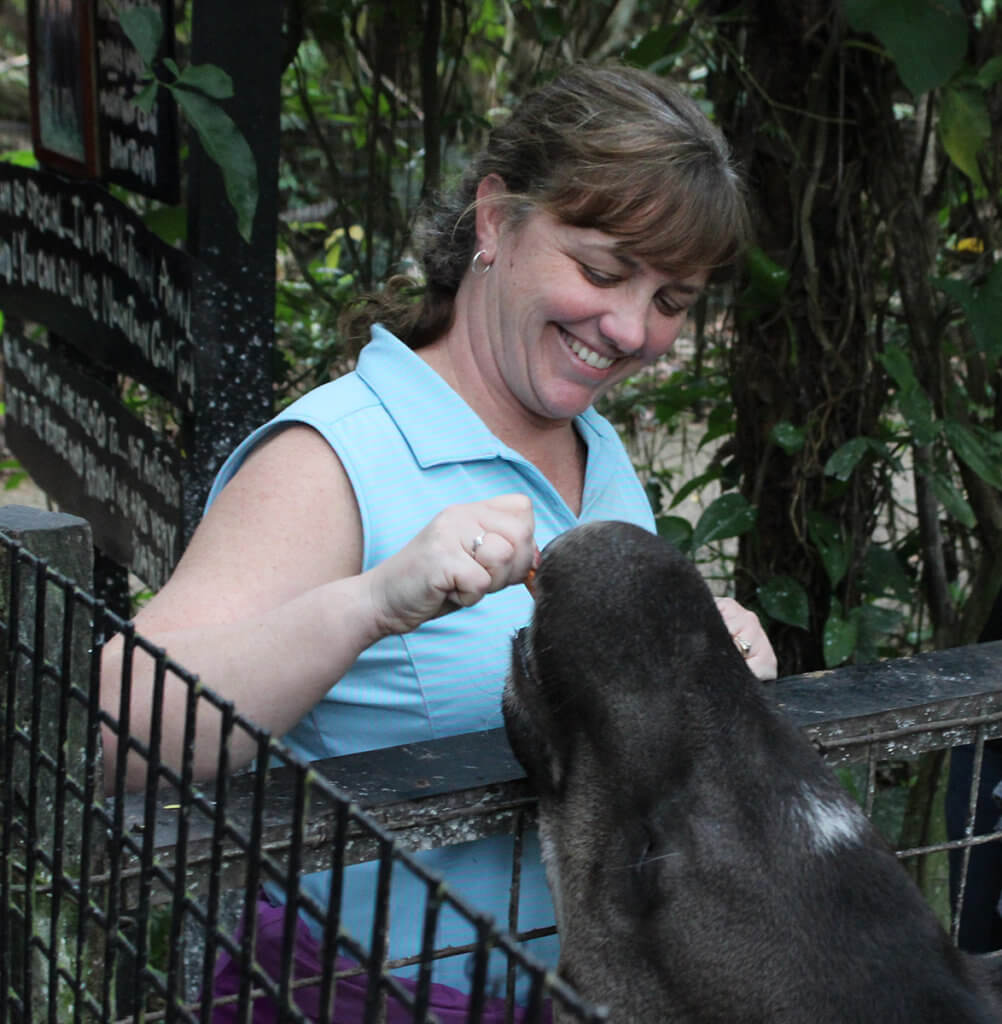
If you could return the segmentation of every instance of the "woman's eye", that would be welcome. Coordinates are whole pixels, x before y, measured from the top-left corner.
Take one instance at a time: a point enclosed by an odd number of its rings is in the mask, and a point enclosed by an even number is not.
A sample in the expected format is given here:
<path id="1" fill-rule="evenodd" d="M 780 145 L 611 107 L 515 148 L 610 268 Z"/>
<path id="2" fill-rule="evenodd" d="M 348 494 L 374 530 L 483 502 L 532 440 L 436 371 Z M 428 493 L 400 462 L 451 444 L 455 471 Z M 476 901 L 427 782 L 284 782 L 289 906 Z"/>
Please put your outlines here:
<path id="1" fill-rule="evenodd" d="M 579 265 L 585 277 L 593 283 L 600 286 L 612 286 L 619 282 L 621 278 L 613 274 L 607 273 L 587 264 L 581 263 Z"/>
<path id="2" fill-rule="evenodd" d="M 656 301 L 659 311 L 666 316 L 673 317 L 681 315 L 685 315 L 688 311 L 688 307 L 679 304 L 673 301 L 670 297 L 664 296 L 659 296 Z"/>

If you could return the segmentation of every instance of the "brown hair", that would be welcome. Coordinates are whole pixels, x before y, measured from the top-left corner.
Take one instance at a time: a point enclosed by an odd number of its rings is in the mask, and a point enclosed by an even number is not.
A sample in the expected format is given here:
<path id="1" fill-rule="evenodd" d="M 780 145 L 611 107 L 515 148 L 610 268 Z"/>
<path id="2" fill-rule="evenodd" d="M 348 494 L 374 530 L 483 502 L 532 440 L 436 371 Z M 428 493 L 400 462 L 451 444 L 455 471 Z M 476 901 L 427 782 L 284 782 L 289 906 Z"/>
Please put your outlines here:
<path id="1" fill-rule="evenodd" d="M 414 302 L 415 282 L 400 278 L 389 282 L 386 292 L 367 301 L 358 324 L 380 320 L 414 349 L 439 338 L 451 325 L 456 291 L 471 262 L 476 242 L 474 208 L 478 183 L 496 173 L 505 183 L 513 224 L 541 208 L 567 224 L 601 230 L 621 240 L 623 247 L 663 272 L 682 275 L 721 268 L 733 262 L 748 236 L 748 217 L 743 187 L 724 138 L 693 101 L 672 83 L 653 74 L 623 65 L 574 65 L 525 98 L 503 124 L 493 129 L 486 144 L 452 191 L 438 195 L 426 208 L 415 232 L 415 246 L 421 254 L 425 281 L 419 302 Z"/>

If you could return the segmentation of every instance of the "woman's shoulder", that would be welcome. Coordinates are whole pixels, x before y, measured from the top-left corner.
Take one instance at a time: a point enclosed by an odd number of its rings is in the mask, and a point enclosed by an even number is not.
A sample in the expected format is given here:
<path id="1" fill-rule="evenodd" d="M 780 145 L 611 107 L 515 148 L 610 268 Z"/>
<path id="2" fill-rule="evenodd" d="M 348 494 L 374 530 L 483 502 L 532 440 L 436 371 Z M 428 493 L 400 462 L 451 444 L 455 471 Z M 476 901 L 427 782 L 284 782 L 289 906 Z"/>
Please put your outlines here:
<path id="1" fill-rule="evenodd" d="M 359 410 L 379 404 L 379 400 L 372 390 L 361 378 L 355 370 L 318 386 L 298 397 L 276 414 L 272 421 L 285 423 L 298 421 L 309 422 L 316 420 L 330 422 Z"/>

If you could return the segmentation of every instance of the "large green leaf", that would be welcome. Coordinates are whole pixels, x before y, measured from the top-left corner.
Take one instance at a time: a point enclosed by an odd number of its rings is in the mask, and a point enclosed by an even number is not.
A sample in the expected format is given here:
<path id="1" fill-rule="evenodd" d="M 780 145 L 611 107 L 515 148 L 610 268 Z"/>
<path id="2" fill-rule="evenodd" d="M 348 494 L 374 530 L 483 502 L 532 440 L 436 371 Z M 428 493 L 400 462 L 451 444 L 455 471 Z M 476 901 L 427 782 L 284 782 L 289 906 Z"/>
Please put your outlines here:
<path id="1" fill-rule="evenodd" d="M 796 580 L 788 576 L 776 576 L 758 588 L 758 598 L 764 611 L 774 620 L 806 630 L 809 626 L 809 600 L 805 588 Z"/>
<path id="2" fill-rule="evenodd" d="M 692 549 L 696 550 L 703 545 L 713 541 L 738 536 L 750 530 L 755 523 L 756 511 L 743 496 L 737 493 L 730 493 L 721 496 L 711 503 L 700 518 L 694 530 L 692 540 Z"/>
<path id="3" fill-rule="evenodd" d="M 937 278 L 934 283 L 959 304 L 966 315 L 976 344 L 981 351 L 995 361 L 1002 356 L 1002 262 L 995 263 L 984 282 L 976 287 L 963 280 L 951 278 Z"/>
<path id="4" fill-rule="evenodd" d="M 905 418 L 917 444 L 922 445 L 931 443 L 939 433 L 940 425 L 936 420 L 932 403 L 928 396 L 917 380 L 910 358 L 902 347 L 890 344 L 878 357 L 881 363 L 894 381 L 898 389 L 897 401 L 902 414 Z"/>
<path id="5" fill-rule="evenodd" d="M 803 448 L 805 441 L 805 430 L 788 421 L 781 421 L 774 426 L 771 432 L 771 439 L 781 447 L 788 454 L 793 454 Z"/>
<path id="6" fill-rule="evenodd" d="M 808 532 L 812 542 L 818 550 L 833 589 L 843 577 L 848 568 L 849 550 L 840 525 L 816 510 L 808 514 Z"/>
<path id="7" fill-rule="evenodd" d="M 996 445 L 987 437 L 956 421 L 947 421 L 944 425 L 944 433 L 954 453 L 971 469 L 986 482 L 996 489 L 1002 489 L 1002 470 L 998 462 L 999 453 Z"/>
<path id="8" fill-rule="evenodd" d="M 893 634 L 900 629 L 903 619 L 902 613 L 896 609 L 883 607 L 875 604 L 864 604 L 853 609 L 851 615 L 858 628 L 855 653 L 856 661 L 875 661 L 880 658 L 882 645 L 886 648 L 890 639 L 893 644 Z"/>
<path id="9" fill-rule="evenodd" d="M 903 82 L 915 96 L 946 83 L 961 66 L 966 52 L 968 31 L 966 18 L 958 0 L 844 0 L 844 8 L 849 24 L 857 31 L 870 33 L 877 37 L 893 59 Z"/>
<path id="10" fill-rule="evenodd" d="M 885 607 L 875 604 L 865 604 L 854 610 L 858 613 L 859 626 L 875 633 L 882 634 L 889 633 L 898 627 L 903 619 L 903 613 L 898 609 Z"/>
<path id="11" fill-rule="evenodd" d="M 905 604 L 912 600 L 912 582 L 898 554 L 891 549 L 872 544 L 867 551 L 864 562 L 861 584 L 863 591 L 872 596 L 890 596 Z"/>
<path id="12" fill-rule="evenodd" d="M 923 473 L 927 478 L 936 497 L 950 515 L 968 529 L 974 529 L 977 523 L 973 510 L 965 497 L 945 474 L 937 471 Z"/>
<path id="13" fill-rule="evenodd" d="M 775 308 L 781 301 L 790 279 L 789 271 L 777 263 L 760 248 L 752 245 L 745 254 L 745 266 L 747 285 L 737 298 L 737 307 L 740 317 L 745 320 L 753 319 Z"/>
<path id="14" fill-rule="evenodd" d="M 976 76 L 978 84 L 985 90 L 989 89 L 995 84 L 1002 79 L 1002 55 L 998 55 L 987 60 L 978 71 Z"/>
<path id="15" fill-rule="evenodd" d="M 824 474 L 842 481 L 848 480 L 866 452 L 873 452 L 876 458 L 888 463 L 896 472 L 901 469 L 900 460 L 895 456 L 884 442 L 873 438 L 862 436 L 854 438 L 840 446 L 827 460 L 824 467 Z"/>
<path id="16" fill-rule="evenodd" d="M 195 65 L 186 67 L 177 74 L 177 84 L 183 85 L 201 92 L 213 99 L 219 100 L 231 98 L 235 93 L 231 76 L 223 69 L 215 65 L 206 65 Z"/>
<path id="17" fill-rule="evenodd" d="M 824 625 L 822 643 L 824 660 L 826 667 L 832 668 L 842 664 L 849 659 L 856 649 L 858 637 L 858 625 L 852 618 L 843 619 L 837 611 L 832 611 Z"/>
<path id="18" fill-rule="evenodd" d="M 722 475 L 722 466 L 718 463 L 712 463 L 704 472 L 692 477 L 680 488 L 674 493 L 670 507 L 675 508 L 691 494 L 697 492 L 705 486 L 720 479 Z"/>
<path id="19" fill-rule="evenodd" d="M 258 198 L 258 184 L 256 163 L 247 141 L 234 123 L 217 103 L 198 93 L 182 88 L 171 88 L 179 106 L 196 132 L 207 154 L 221 169 L 227 196 L 237 216 L 238 230 L 243 238 L 249 242 Z"/>
<path id="20" fill-rule="evenodd" d="M 187 236 L 187 209 L 181 205 L 173 206 L 161 205 L 153 208 L 145 213 L 142 219 L 148 228 L 169 244 L 174 245 L 184 240 Z"/>
<path id="21" fill-rule="evenodd" d="M 666 516 L 658 516 L 656 522 L 658 535 L 686 552 L 690 549 L 693 530 L 692 525 L 684 517 L 664 515 Z"/>
<path id="22" fill-rule="evenodd" d="M 857 437 L 843 444 L 830 456 L 825 465 L 824 470 L 825 475 L 833 476 L 842 481 L 848 480 L 859 461 L 870 447 L 868 439 L 864 437 Z"/>
<path id="23" fill-rule="evenodd" d="M 919 445 L 930 445 L 939 434 L 942 425 L 936 420 L 933 404 L 925 391 L 921 387 L 899 392 L 897 399 L 899 408 L 906 421 L 915 441 Z"/>
<path id="24" fill-rule="evenodd" d="M 878 356 L 879 360 L 900 390 L 910 390 L 918 386 L 918 381 L 908 354 L 900 345 L 888 345 Z"/>
<path id="25" fill-rule="evenodd" d="M 750 287 L 763 299 L 774 305 L 778 303 L 787 288 L 791 273 L 775 261 L 759 247 L 751 246 L 745 254 L 745 267 Z"/>
<path id="26" fill-rule="evenodd" d="M 151 66 L 159 49 L 163 35 L 163 23 L 158 10 L 152 7 L 136 6 L 120 10 L 118 16 L 120 27 L 139 54 L 147 68 Z"/>
<path id="27" fill-rule="evenodd" d="M 642 68 L 661 72 L 667 70 L 675 56 L 687 45 L 689 33 L 687 24 L 671 24 L 658 27 L 648 32 L 632 45 L 623 58 L 626 63 Z"/>
<path id="28" fill-rule="evenodd" d="M 940 103 L 938 129 L 945 150 L 954 164 L 978 186 L 982 186 L 983 182 L 977 158 L 991 135 L 991 122 L 985 95 L 981 88 L 965 87 L 946 87 L 942 92 Z"/>

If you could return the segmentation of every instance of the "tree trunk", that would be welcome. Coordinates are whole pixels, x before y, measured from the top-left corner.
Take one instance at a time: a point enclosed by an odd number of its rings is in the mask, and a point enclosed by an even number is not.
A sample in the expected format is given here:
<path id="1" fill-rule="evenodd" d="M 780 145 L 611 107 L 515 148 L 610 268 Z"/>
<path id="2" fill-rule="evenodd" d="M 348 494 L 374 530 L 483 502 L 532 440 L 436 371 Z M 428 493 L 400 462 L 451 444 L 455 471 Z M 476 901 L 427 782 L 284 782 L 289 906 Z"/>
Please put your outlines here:
<path id="1" fill-rule="evenodd" d="M 862 435 L 875 435 L 887 388 L 872 320 L 877 303 L 871 253 L 876 235 L 873 211 L 859 196 L 867 180 L 869 155 L 861 121 L 874 116 L 867 96 L 885 85 L 874 60 L 847 67 L 839 5 L 821 0 L 752 0 L 737 7 L 725 0 L 708 5 L 721 17 L 718 33 L 732 56 L 713 76 L 710 87 L 715 110 L 750 179 L 758 246 L 791 275 L 785 292 L 775 308 L 738 311 L 737 342 L 732 350 L 737 452 L 746 496 L 758 509 L 757 527 L 740 544 L 737 572 L 738 599 L 754 602 L 757 587 L 777 574 L 792 577 L 807 588 L 810 611 L 810 629 L 774 623 L 771 632 L 783 673 L 803 672 L 823 666 L 822 627 L 832 613 L 841 618 L 856 604 L 859 573 L 882 497 L 880 475 L 865 459 L 845 483 L 825 474 L 825 462 L 843 443 Z M 811 520 L 820 514 L 841 529 L 848 550 L 847 571 L 834 588 L 811 536 Z M 778 422 L 790 422 L 804 432 L 804 447 L 790 455 L 773 441 L 772 431 Z"/>

